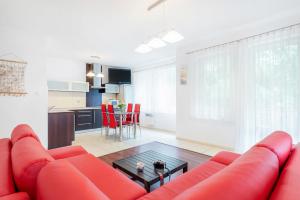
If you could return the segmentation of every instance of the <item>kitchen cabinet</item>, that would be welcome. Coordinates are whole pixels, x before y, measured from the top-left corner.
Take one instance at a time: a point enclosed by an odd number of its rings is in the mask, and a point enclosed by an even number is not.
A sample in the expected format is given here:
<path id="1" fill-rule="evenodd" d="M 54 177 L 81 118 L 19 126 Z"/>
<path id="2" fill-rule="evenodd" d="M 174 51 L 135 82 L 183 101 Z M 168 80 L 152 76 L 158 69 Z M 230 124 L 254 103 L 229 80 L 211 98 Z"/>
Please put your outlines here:
<path id="1" fill-rule="evenodd" d="M 81 110 L 73 110 L 75 113 L 75 131 L 78 131 L 90 129 L 101 128 L 102 123 L 100 122 L 102 121 L 101 116 L 101 110 L 99 109 L 83 109 Z"/>
<path id="2" fill-rule="evenodd" d="M 61 112 L 49 112 L 48 115 L 48 149 L 51 149 L 71 145 L 73 140 L 74 140 L 74 112 L 68 111 L 65 111 Z"/>

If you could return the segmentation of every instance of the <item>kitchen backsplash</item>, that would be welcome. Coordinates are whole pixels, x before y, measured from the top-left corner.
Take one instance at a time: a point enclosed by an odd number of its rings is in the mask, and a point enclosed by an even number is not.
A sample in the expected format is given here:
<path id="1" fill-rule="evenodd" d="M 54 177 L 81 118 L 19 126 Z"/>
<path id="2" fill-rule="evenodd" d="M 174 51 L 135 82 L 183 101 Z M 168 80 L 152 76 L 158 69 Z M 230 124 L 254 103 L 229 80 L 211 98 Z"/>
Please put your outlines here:
<path id="1" fill-rule="evenodd" d="M 65 92 L 49 91 L 48 94 L 48 107 L 50 107 L 54 106 L 57 108 L 68 108 L 81 107 L 85 107 L 86 105 L 86 93 L 78 92 Z"/>

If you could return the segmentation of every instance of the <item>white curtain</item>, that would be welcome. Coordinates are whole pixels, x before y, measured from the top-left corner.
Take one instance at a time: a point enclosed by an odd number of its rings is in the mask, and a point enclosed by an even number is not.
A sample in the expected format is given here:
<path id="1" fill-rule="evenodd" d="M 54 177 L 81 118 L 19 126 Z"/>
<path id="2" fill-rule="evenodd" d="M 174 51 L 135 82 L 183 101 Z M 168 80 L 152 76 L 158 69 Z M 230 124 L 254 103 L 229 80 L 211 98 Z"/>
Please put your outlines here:
<path id="1" fill-rule="evenodd" d="M 209 48 L 191 56 L 191 60 L 189 73 L 191 88 L 191 112 L 192 116 L 199 119 L 203 119 L 227 121 L 232 121 L 233 115 L 232 115 L 234 107 L 234 87 L 233 83 L 234 79 L 234 70 L 236 67 L 235 61 L 236 57 L 236 44 L 231 44 L 213 48 Z"/>
<path id="2" fill-rule="evenodd" d="M 134 94 L 136 103 L 141 103 L 141 108 L 143 112 L 149 113 L 176 114 L 176 68 L 175 64 L 170 65 L 159 67 L 134 72 Z"/>
<path id="3" fill-rule="evenodd" d="M 294 26 L 229 44 L 211 48 L 201 51 L 190 56 L 190 77 L 192 92 L 190 96 L 192 100 L 191 104 L 192 108 L 190 113 L 194 117 L 202 119 L 225 121 L 233 121 L 237 131 L 236 150 L 242 152 L 275 130 L 282 130 L 288 132 L 293 138 L 295 143 L 300 141 L 300 26 Z"/>
<path id="4" fill-rule="evenodd" d="M 282 130 L 288 132 L 293 138 L 295 142 L 300 140 L 300 26 L 293 27 L 284 29 L 241 41 L 239 47 L 239 61 L 240 77 L 239 81 L 240 89 L 240 114 L 238 117 L 238 133 L 237 150 L 242 152 L 275 130 Z"/>

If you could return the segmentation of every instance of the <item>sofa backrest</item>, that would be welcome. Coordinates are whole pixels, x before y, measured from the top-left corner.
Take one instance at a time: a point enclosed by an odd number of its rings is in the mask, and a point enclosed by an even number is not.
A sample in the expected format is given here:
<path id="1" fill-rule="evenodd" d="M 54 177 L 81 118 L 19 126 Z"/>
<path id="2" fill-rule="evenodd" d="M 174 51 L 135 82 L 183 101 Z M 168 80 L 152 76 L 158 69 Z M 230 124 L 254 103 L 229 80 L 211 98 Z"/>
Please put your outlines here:
<path id="1" fill-rule="evenodd" d="M 39 138 L 38 137 L 30 126 L 26 124 L 21 124 L 17 126 L 13 129 L 13 130 L 11 134 L 11 140 L 12 144 L 16 144 L 15 143 L 23 138 L 27 137 L 31 137 L 35 139 L 39 142 L 40 142 Z"/>
<path id="2" fill-rule="evenodd" d="M 24 137 L 14 142 L 11 153 L 12 165 L 13 172 L 14 176 L 14 179 L 18 189 L 21 191 L 27 192 L 32 199 L 36 198 L 35 197 L 36 182 L 37 176 L 39 172 L 45 165 L 54 160 L 47 152 L 36 138 L 31 136 Z"/>
<path id="3" fill-rule="evenodd" d="M 276 131 L 271 134 L 255 145 L 257 147 L 263 147 L 267 148 L 275 154 L 278 158 L 280 167 L 282 167 L 286 161 L 289 156 L 292 149 L 292 140 L 291 136 L 287 133 L 282 131 Z"/>
<path id="4" fill-rule="evenodd" d="M 260 147 L 253 147 L 248 151 L 228 166 L 214 175 L 187 190 L 175 198 L 177 200 L 188 200 L 211 199 L 234 200 L 232 199 L 254 200 L 267 199 L 277 178 L 279 171 L 279 165 L 278 160 L 275 154 L 266 148 Z"/>
<path id="5" fill-rule="evenodd" d="M 300 197 L 300 144 L 296 145 L 291 154 L 286 164 L 282 170 L 280 177 L 272 194 L 271 199 L 272 200 L 298 200 Z"/>
<path id="6" fill-rule="evenodd" d="M 37 200 L 98 200 L 109 200 L 109 198 L 103 193 L 85 176 L 77 169 L 66 160 L 57 160 L 46 165 L 41 171 L 38 176 L 37 183 Z"/>
<path id="7" fill-rule="evenodd" d="M 0 184 L 0 197 L 14 193 L 15 191 L 14 183 L 13 178 L 11 164 L 11 143 L 10 139 L 4 138 L 6 139 L 0 139 Z"/>

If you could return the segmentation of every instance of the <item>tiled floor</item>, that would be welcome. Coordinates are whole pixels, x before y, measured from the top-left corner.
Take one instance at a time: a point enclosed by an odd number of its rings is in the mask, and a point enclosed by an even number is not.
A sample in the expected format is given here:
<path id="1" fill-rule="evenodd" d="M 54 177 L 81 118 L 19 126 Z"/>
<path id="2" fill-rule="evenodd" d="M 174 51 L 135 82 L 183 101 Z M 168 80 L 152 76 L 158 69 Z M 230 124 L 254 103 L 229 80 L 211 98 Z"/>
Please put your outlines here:
<path id="1" fill-rule="evenodd" d="M 224 149 L 213 146 L 204 145 L 199 143 L 178 139 L 176 137 L 173 133 L 158 130 L 143 128 L 142 127 L 141 136 L 138 131 L 136 140 L 135 138 L 127 139 L 125 138 L 122 142 L 115 140 L 113 136 L 105 136 L 105 134 L 101 135 L 101 130 L 96 130 L 92 132 L 82 132 L 75 135 L 75 140 L 72 145 L 80 145 L 84 147 L 88 152 L 96 156 L 101 156 L 122 150 L 155 141 L 175 146 L 181 148 L 212 156 L 218 152 Z"/>

